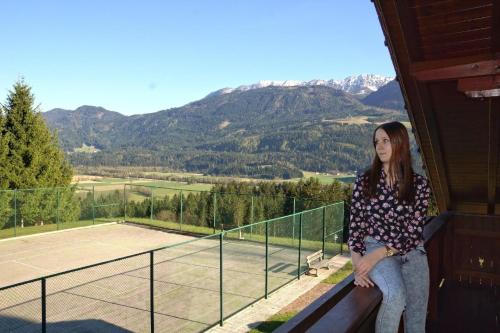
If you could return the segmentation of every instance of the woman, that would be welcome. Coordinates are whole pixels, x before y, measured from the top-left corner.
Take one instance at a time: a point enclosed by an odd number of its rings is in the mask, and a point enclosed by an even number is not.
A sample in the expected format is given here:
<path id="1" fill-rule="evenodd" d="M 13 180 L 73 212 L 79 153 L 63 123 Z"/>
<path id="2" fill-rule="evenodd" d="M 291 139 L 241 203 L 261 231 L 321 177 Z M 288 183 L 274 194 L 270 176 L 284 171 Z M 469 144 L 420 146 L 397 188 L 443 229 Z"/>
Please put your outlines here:
<path id="1" fill-rule="evenodd" d="M 423 228 L 430 195 L 430 189 L 426 178 L 413 172 L 407 129 L 400 122 L 389 122 L 377 127 L 372 138 L 376 154 L 370 169 L 356 178 L 353 190 L 348 244 L 350 248 L 355 272 L 355 284 L 362 287 L 373 287 L 375 283 L 383 293 L 383 300 L 376 319 L 376 333 L 392 333 L 397 332 L 402 313 L 404 319 L 405 333 L 424 333 L 425 328 L 429 283 L 429 274 L 426 254 L 423 244 Z"/>

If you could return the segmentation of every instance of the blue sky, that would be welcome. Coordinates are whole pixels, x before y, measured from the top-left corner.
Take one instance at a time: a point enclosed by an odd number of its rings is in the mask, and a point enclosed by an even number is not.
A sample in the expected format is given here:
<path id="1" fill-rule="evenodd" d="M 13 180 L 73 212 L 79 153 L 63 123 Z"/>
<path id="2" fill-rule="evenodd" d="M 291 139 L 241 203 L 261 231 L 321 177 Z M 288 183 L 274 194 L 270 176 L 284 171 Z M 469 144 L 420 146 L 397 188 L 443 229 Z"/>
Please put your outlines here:
<path id="1" fill-rule="evenodd" d="M 254 83 L 260 80 L 283 80 L 340 79 L 353 74 L 371 73 L 392 76 L 394 71 L 373 4 L 368 0 L 286 0 L 178 0 L 174 1 L 82 0 L 36 1 L 1 0 L 0 5 L 1 18 L 0 87 L 0 101 L 4 101 L 9 89 L 18 78 L 23 77 L 32 87 L 37 101 L 44 111 L 57 107 L 73 110 L 81 105 L 94 105 L 125 114 L 147 113 L 178 106 L 200 99 L 216 89 Z"/>

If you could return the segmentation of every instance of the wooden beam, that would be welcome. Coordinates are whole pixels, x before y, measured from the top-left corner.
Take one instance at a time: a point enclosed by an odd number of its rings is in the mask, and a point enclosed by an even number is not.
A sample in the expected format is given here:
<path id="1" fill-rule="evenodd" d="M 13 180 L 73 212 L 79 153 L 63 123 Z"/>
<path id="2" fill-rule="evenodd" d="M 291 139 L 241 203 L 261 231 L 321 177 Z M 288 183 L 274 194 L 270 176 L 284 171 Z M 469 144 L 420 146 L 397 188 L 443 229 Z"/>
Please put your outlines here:
<path id="1" fill-rule="evenodd" d="M 492 29 L 492 51 L 495 52 L 500 52 L 500 2 L 497 0 L 493 1 L 493 2 Z"/>
<path id="2" fill-rule="evenodd" d="M 399 23 L 402 27 L 401 31 L 403 35 L 405 40 L 412 42 L 406 43 L 406 45 L 410 59 L 410 61 L 417 61 L 422 59 L 421 44 L 420 36 L 417 30 L 417 21 L 416 16 L 413 10 L 409 8 L 407 1 L 398 1 L 395 3 L 399 19 Z"/>
<path id="3" fill-rule="evenodd" d="M 412 59 L 408 46 L 417 42 L 406 38 L 403 26 L 407 26 L 408 22 L 401 24 L 405 17 L 399 16 L 408 12 L 401 8 L 407 1 L 386 0 L 375 0 L 374 2 L 385 37 L 388 43 L 390 53 L 399 81 L 404 98 L 408 107 L 408 114 L 413 128 L 417 130 L 414 137 L 421 148 L 422 137 L 431 144 L 431 149 L 422 151 L 423 160 L 428 170 L 435 172 L 435 176 L 430 177 L 431 173 L 427 173 L 436 198 L 438 207 L 440 212 L 447 211 L 450 205 L 450 197 L 447 178 L 444 167 L 444 162 L 436 122 L 431 110 L 432 104 L 429 102 L 428 93 L 424 95 L 428 98 L 423 102 L 420 96 L 420 87 L 418 87 L 417 82 L 411 78 L 408 68 L 416 59 Z M 388 11 L 392 13 L 391 22 L 397 26 L 390 31 L 385 17 Z M 402 44 L 397 48 L 392 44 L 399 42 Z M 397 38 L 403 38 L 403 41 L 398 41 Z M 403 37 L 398 37 L 399 33 Z M 412 98 L 408 98 L 411 94 Z"/>
<path id="4" fill-rule="evenodd" d="M 500 88 L 500 74 L 496 75 L 486 76 L 471 78 L 463 78 L 458 80 L 457 90 L 462 92 L 473 91 L 477 91 L 490 90 Z"/>
<path id="5" fill-rule="evenodd" d="M 487 211 L 488 215 L 495 215 L 497 176 L 498 154 L 499 150 L 498 146 L 500 126 L 499 127 L 500 118 L 498 114 L 498 109 L 495 110 L 493 104 L 494 102 L 492 98 L 489 98 L 489 108 L 488 112 L 489 116 L 489 132 L 488 155 L 488 207 Z"/>
<path id="6" fill-rule="evenodd" d="M 500 59 L 500 52 L 494 53 L 489 53 L 472 55 L 468 56 L 452 58 L 436 60 L 431 60 L 414 62 L 409 65 L 410 69 L 410 73 L 421 71 L 437 69 L 447 67 L 462 65 L 491 60 L 496 60 Z"/>
<path id="7" fill-rule="evenodd" d="M 445 65 L 437 68 L 417 69 L 412 65 L 410 71 L 411 75 L 418 81 L 428 81 L 451 80 L 465 78 L 476 77 L 500 74 L 500 59 L 489 59 L 491 60 L 480 61 L 457 65 L 447 66 Z M 421 64 L 420 63 L 420 68 L 426 67 Z"/>
<path id="8" fill-rule="evenodd" d="M 440 212 L 448 211 L 451 200 L 449 190 L 448 176 L 445 168 L 443 152 L 437 123 L 434 113 L 432 100 L 427 87 L 424 83 L 414 80 L 414 83 L 417 89 L 418 95 L 418 103 L 419 111 L 423 114 L 425 121 L 424 125 L 430 139 L 431 145 L 431 151 L 429 152 L 434 162 L 434 166 L 437 176 L 438 174 L 436 185 L 438 185 L 442 195 L 442 200 L 438 202 Z"/>

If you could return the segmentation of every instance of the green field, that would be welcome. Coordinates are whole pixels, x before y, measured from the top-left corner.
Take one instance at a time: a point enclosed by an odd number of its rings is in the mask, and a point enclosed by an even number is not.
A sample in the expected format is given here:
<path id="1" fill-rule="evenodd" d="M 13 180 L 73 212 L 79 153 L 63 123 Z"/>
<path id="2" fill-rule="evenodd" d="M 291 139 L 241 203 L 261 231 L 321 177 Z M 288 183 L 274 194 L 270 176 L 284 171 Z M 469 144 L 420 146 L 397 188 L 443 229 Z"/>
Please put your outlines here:
<path id="1" fill-rule="evenodd" d="M 140 178 L 124 178 L 104 177 L 90 181 L 81 181 L 77 184 L 81 186 L 108 186 L 111 184 L 119 185 L 120 184 L 131 184 L 144 185 L 173 188 L 178 189 L 198 191 L 208 191 L 213 187 L 212 183 L 216 183 L 221 180 L 227 181 L 244 182 L 253 182 L 266 181 L 278 182 L 287 181 L 297 182 L 302 179 L 303 180 L 311 178 L 318 178 L 321 184 L 330 184 L 335 180 L 347 183 L 353 183 L 356 175 L 348 174 L 333 175 L 329 174 L 303 171 L 304 178 L 296 178 L 289 180 L 275 180 L 255 179 L 236 177 L 223 177 L 205 176 L 200 174 L 188 173 L 175 173 L 153 172 L 144 172 L 145 175 L 150 175 L 153 177 L 163 177 L 174 176 L 190 178 L 191 176 L 194 181 L 198 179 L 205 181 L 210 181 L 210 183 L 195 183 L 189 184 L 186 182 L 159 180 Z M 178 191 L 166 193 L 171 194 Z"/>
<path id="2" fill-rule="evenodd" d="M 184 182 L 177 182 L 157 180 L 136 179 L 114 178 L 103 178 L 97 181 L 85 182 L 78 182 L 78 188 L 83 192 L 86 190 L 91 192 L 93 187 L 97 197 L 106 192 L 108 193 L 116 190 L 123 191 L 126 183 L 127 199 L 133 201 L 141 201 L 150 196 L 150 191 L 153 191 L 153 196 L 164 197 L 167 195 L 170 197 L 176 194 L 179 195 L 181 190 L 185 192 L 182 194 L 186 195 L 190 192 L 210 191 L 214 185 L 210 184 L 200 183 L 189 184 Z"/>
<path id="3" fill-rule="evenodd" d="M 355 178 L 355 175 L 347 174 L 333 175 L 321 173 L 303 171 L 304 175 L 303 179 L 307 179 L 311 177 L 316 178 L 318 178 L 321 184 L 332 184 L 335 179 L 344 183 L 353 183 Z"/>

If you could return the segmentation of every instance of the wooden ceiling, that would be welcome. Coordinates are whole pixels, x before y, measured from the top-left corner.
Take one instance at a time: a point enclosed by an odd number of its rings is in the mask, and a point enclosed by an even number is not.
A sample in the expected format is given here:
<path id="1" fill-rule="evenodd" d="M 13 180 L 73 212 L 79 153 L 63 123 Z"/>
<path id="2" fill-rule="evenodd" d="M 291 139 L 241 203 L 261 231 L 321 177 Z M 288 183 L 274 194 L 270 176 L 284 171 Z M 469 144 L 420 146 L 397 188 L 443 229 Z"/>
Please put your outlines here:
<path id="1" fill-rule="evenodd" d="M 500 215 L 500 21 L 500 0 L 374 0 L 375 5 L 406 103 L 406 107 L 418 142 L 421 148 L 422 156 L 440 211 L 450 210 L 465 213 L 488 215 Z"/>

